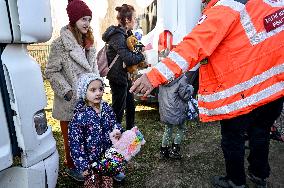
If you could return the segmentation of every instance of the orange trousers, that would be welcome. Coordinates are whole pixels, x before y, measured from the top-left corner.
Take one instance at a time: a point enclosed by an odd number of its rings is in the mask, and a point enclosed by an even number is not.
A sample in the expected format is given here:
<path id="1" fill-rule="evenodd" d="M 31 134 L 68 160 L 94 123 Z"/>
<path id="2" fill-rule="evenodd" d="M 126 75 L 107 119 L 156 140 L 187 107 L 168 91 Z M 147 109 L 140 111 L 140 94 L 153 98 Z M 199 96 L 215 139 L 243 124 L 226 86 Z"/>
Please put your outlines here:
<path id="1" fill-rule="evenodd" d="M 72 159 L 70 155 L 70 150 L 68 140 L 68 129 L 69 121 L 60 121 L 60 125 L 63 138 L 64 144 L 64 149 L 65 157 L 64 164 L 66 167 L 71 169 L 75 167 Z"/>

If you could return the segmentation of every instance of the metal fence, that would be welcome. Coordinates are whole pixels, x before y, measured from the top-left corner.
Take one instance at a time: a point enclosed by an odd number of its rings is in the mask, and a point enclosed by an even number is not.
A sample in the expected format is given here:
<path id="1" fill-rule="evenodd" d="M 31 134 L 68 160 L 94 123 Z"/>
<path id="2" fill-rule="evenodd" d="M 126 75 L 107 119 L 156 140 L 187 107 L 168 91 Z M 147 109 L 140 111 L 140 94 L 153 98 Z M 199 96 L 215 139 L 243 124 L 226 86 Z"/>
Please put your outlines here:
<path id="1" fill-rule="evenodd" d="M 28 50 L 31 56 L 38 62 L 41 67 L 42 72 L 44 76 L 44 71 L 46 64 L 48 60 L 48 57 L 50 49 L 50 45 L 44 44 L 38 44 L 34 45 L 28 45 Z"/>

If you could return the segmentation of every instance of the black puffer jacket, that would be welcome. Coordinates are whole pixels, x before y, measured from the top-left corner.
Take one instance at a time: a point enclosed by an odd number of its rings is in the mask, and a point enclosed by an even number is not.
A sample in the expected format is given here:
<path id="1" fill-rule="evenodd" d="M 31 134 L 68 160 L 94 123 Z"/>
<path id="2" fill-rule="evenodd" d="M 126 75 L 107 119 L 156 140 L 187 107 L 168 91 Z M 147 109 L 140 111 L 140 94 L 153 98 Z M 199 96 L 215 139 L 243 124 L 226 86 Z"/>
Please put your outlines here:
<path id="1" fill-rule="evenodd" d="M 111 82 L 113 82 L 120 85 L 127 85 L 127 78 L 128 80 L 127 72 L 125 68 L 123 68 L 123 62 L 127 65 L 125 66 L 130 66 L 138 63 L 144 60 L 144 57 L 142 53 L 134 53 L 132 52 L 128 49 L 126 41 L 127 37 L 131 35 L 133 33 L 129 32 L 128 35 L 125 30 L 121 27 L 117 26 L 110 26 L 105 32 L 102 37 L 103 41 L 104 41 L 109 44 L 109 46 L 107 52 L 108 63 L 111 64 L 112 60 L 115 58 L 116 54 L 119 54 L 119 57 L 114 64 L 110 70 L 107 76 L 107 79 Z"/>

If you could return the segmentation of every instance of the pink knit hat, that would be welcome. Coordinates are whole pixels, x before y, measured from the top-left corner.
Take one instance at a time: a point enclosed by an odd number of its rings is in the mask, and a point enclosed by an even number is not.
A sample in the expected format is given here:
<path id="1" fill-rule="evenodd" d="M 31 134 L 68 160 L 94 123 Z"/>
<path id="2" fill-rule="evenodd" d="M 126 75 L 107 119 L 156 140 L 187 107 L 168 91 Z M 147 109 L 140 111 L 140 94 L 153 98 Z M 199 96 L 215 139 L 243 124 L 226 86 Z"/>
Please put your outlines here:
<path id="1" fill-rule="evenodd" d="M 86 4 L 86 3 L 80 0 L 68 0 L 68 3 L 67 8 L 66 8 L 69 19 L 69 23 L 72 25 L 76 25 L 74 24 L 81 18 L 85 16 L 91 16 L 92 18 L 92 12 Z"/>

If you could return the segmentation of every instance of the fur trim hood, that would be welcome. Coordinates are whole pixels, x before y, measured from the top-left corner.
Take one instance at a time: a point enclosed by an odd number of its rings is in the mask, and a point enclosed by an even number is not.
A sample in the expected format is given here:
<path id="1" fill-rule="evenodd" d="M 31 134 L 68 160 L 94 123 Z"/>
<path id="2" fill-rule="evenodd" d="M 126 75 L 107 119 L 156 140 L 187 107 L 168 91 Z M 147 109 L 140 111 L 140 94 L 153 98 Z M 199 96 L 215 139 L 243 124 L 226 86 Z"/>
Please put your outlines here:
<path id="1" fill-rule="evenodd" d="M 95 48 L 92 46 L 88 49 L 86 49 L 87 53 L 87 58 L 86 60 L 85 50 L 79 45 L 71 31 L 68 28 L 68 26 L 66 26 L 62 28 L 60 32 L 62 41 L 64 48 L 68 51 L 70 51 L 70 55 L 72 58 L 86 69 L 91 71 L 92 69 L 92 68 L 89 62 L 95 62 L 95 61 L 96 55 L 95 57 L 96 52 Z"/>
<path id="2" fill-rule="evenodd" d="M 103 78 L 100 77 L 93 73 L 88 73 L 81 75 L 82 76 L 78 79 L 77 88 L 77 99 L 85 100 L 87 91 L 87 89 L 90 83 L 95 80 L 99 80 L 101 81 L 103 86 L 104 86 L 104 82 Z"/>

